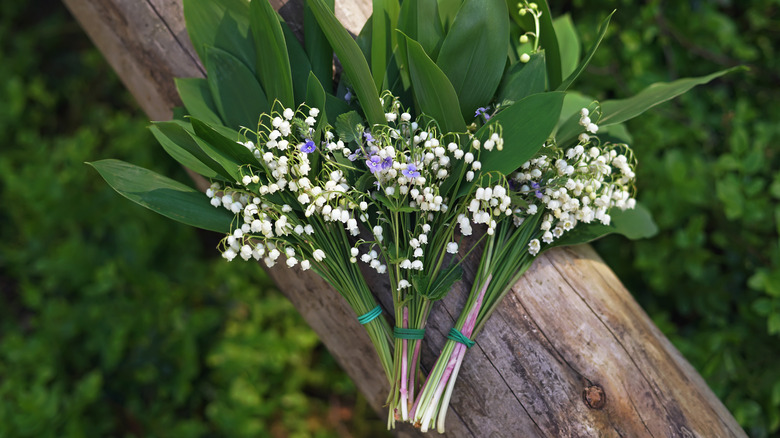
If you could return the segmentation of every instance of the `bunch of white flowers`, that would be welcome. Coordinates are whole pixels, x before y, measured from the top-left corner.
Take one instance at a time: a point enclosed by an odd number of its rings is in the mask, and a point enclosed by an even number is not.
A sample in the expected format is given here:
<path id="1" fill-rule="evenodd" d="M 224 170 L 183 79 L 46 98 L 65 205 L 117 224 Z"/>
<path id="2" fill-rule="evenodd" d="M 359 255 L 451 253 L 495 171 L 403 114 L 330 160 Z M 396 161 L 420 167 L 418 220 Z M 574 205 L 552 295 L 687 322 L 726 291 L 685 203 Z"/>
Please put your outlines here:
<path id="1" fill-rule="evenodd" d="M 580 223 L 589 223 L 596 221 L 609 226 L 611 219 L 609 208 L 616 207 L 622 210 L 633 209 L 637 203 L 633 197 L 636 160 L 630 148 L 624 144 L 599 143 L 597 138 L 584 133 L 579 136 L 578 144 L 564 151 L 553 145 L 545 146 L 538 156 L 524 163 L 518 171 L 511 176 L 510 182 L 516 190 L 520 203 L 514 206 L 515 224 L 519 225 L 528 216 L 544 212 L 540 227 L 542 232 L 541 239 L 532 239 L 528 245 L 530 254 L 535 255 L 540 251 L 542 243 L 549 244 Z M 588 108 L 583 108 L 580 113 L 580 124 L 593 135 L 598 131 L 598 126 L 590 120 Z"/>

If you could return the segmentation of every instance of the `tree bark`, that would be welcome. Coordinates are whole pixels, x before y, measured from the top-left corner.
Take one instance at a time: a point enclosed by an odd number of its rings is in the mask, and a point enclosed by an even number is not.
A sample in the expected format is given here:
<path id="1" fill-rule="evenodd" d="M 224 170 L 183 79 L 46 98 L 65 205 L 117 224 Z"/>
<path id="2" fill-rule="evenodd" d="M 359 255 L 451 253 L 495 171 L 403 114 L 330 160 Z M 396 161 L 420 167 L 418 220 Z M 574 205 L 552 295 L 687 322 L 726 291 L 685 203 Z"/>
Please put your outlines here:
<path id="1" fill-rule="evenodd" d="M 568 437 L 609 436 L 706 437 L 747 436 L 698 374 L 663 335 L 589 245 L 554 250 L 540 256 L 497 309 L 463 363 L 447 418 L 448 435 L 456 437 Z M 185 31 L 181 0 L 63 0 L 152 120 L 167 120 L 180 102 L 173 83 L 173 77 L 201 77 L 205 74 Z M 388 415 L 383 405 L 388 388 L 370 342 L 349 307 L 334 290 L 314 274 L 275 267 L 269 273 L 381 416 Z M 423 350 L 423 367 L 429 370 L 468 293 L 461 286 L 435 306 Z M 370 1 L 351 0 L 337 4 L 337 15 L 355 35 L 370 14 Z M 294 28 L 301 23 L 301 3 L 275 0 L 271 2 Z M 391 308 L 386 280 L 374 276 L 373 287 L 386 309 Z M 397 433 L 404 436 L 420 436 L 418 431 L 405 427 Z"/>

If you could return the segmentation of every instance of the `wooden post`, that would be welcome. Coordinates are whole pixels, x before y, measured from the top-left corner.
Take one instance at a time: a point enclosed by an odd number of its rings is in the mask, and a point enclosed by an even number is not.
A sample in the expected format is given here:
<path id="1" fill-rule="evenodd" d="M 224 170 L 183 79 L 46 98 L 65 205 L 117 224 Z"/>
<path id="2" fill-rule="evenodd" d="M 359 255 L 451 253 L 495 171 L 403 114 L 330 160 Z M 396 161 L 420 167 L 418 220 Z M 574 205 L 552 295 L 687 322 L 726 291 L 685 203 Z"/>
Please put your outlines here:
<path id="1" fill-rule="evenodd" d="M 571 437 L 602 436 L 708 437 L 747 436 L 693 368 L 667 340 L 589 245 L 554 250 L 540 257 L 495 312 L 464 361 L 446 422 L 449 437 Z M 170 119 L 172 107 L 180 104 L 173 82 L 173 77 L 202 77 L 204 73 L 185 31 L 180 0 L 63 0 L 152 120 Z M 268 272 L 375 408 L 383 416 L 387 386 L 369 340 L 340 296 L 313 274 L 279 267 Z M 423 366 L 429 369 L 464 301 L 466 290 L 456 290 L 435 307 L 424 349 Z M 370 1 L 351 0 L 337 4 L 337 16 L 356 34 L 370 13 Z M 271 1 L 292 24 L 300 23 L 301 3 L 278 0 Z M 386 281 L 376 277 L 373 286 L 385 306 L 389 306 Z M 404 427 L 398 435 L 420 436 L 418 431 Z"/>

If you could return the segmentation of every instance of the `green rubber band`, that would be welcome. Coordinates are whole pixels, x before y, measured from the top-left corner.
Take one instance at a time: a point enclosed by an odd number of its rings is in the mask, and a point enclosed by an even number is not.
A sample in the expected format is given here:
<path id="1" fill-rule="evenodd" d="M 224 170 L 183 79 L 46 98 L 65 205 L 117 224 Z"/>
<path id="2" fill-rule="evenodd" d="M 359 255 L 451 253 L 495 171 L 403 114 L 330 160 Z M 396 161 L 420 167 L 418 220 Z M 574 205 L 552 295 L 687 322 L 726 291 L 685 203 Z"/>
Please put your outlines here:
<path id="1" fill-rule="evenodd" d="M 394 327 L 393 331 L 394 337 L 399 339 L 416 340 L 422 340 L 424 337 L 425 329 L 421 329 L 405 328 Z"/>
<path id="2" fill-rule="evenodd" d="M 471 348 L 476 343 L 467 337 L 457 329 L 453 327 L 450 331 L 447 337 L 449 339 L 459 343 L 464 344 L 467 348 Z"/>
<path id="3" fill-rule="evenodd" d="M 364 325 L 372 321 L 376 318 L 382 313 L 382 309 L 380 305 L 377 305 L 375 308 L 368 312 L 363 315 L 359 316 L 357 319 L 360 324 Z"/>

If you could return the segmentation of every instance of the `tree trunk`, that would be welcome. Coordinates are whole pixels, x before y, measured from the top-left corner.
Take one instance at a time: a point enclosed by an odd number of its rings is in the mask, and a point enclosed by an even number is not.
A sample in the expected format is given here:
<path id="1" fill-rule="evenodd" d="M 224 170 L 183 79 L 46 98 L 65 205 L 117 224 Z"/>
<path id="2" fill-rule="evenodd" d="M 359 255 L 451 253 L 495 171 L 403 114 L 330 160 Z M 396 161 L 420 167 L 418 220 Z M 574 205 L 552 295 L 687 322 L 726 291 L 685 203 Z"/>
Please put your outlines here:
<path id="1" fill-rule="evenodd" d="M 698 374 L 663 335 L 589 245 L 554 250 L 540 256 L 497 309 L 463 363 L 447 420 L 448 435 L 456 437 L 565 437 L 610 436 L 706 437 L 745 436 L 744 432 Z M 204 71 L 186 34 L 180 0 L 63 0 L 152 120 L 169 120 L 172 108 L 180 104 L 173 82 L 174 77 L 204 77 Z M 388 415 L 383 405 L 388 390 L 381 367 L 368 339 L 348 305 L 316 275 L 279 266 L 268 271 L 283 292 L 289 298 L 380 415 Z M 461 287 L 435 306 L 423 350 L 423 367 L 429 370 L 468 293 Z M 370 13 L 370 1 L 339 2 L 336 15 L 356 34 Z M 295 28 L 302 14 L 301 3 L 276 0 L 271 2 Z M 384 306 L 391 309 L 386 280 L 376 277 L 373 286 Z M 419 436 L 419 432 L 406 427 L 398 435 Z"/>

